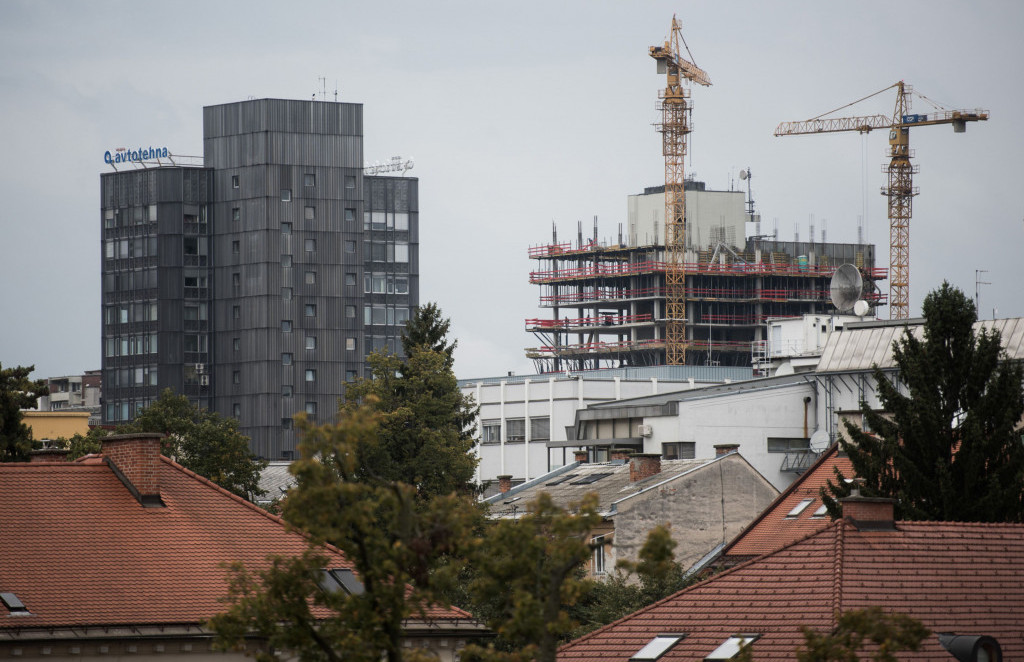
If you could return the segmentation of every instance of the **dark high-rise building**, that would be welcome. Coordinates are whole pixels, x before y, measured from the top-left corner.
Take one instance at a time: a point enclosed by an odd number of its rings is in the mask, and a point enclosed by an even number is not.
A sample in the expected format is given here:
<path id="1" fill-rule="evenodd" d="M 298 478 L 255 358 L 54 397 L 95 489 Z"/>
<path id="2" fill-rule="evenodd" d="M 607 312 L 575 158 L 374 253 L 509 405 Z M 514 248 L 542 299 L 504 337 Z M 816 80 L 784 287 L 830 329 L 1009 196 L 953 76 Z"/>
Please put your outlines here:
<path id="1" fill-rule="evenodd" d="M 376 348 L 400 351 L 400 332 L 418 300 L 418 180 L 405 177 L 364 176 L 361 104 L 262 99 L 204 108 L 204 153 L 202 166 L 175 165 L 161 149 L 147 150 L 160 159 L 125 158 L 121 171 L 102 174 L 104 422 L 112 424 L 126 422 L 168 387 L 201 405 L 237 419 L 258 455 L 269 458 L 289 457 L 295 445 L 292 415 L 304 411 L 315 420 L 332 419 L 346 383 L 366 374 L 365 357 Z"/>

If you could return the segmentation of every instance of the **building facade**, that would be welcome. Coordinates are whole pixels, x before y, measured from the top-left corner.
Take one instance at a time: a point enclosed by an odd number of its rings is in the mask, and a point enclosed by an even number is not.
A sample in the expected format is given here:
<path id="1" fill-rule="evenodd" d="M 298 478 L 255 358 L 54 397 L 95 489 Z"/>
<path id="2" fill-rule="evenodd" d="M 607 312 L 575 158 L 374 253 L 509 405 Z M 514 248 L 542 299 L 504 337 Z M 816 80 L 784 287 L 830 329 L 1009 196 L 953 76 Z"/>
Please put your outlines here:
<path id="1" fill-rule="evenodd" d="M 202 165 L 134 162 L 135 168 L 102 174 L 104 423 L 127 422 L 168 387 L 199 405 L 238 419 L 257 456 L 287 460 L 295 450 L 294 414 L 302 411 L 315 420 L 332 418 L 346 383 L 366 374 L 365 357 L 376 348 L 401 349 L 397 339 L 418 299 L 418 180 L 405 177 L 375 177 L 363 175 L 361 104 L 264 99 L 204 107 L 204 153 Z"/>

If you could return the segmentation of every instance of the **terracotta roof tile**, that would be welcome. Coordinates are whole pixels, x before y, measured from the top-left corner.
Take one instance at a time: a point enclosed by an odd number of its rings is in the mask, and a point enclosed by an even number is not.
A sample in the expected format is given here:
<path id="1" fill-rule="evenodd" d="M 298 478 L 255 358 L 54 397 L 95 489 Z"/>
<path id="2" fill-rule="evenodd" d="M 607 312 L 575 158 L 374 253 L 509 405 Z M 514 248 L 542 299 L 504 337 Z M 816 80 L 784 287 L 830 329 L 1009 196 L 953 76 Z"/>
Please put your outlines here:
<path id="1" fill-rule="evenodd" d="M 0 606 L 0 628 L 51 627 L 82 625 L 198 623 L 225 609 L 219 600 L 227 593 L 225 562 L 240 561 L 253 568 L 266 564 L 266 556 L 299 554 L 307 547 L 305 537 L 287 529 L 282 520 L 207 481 L 164 457 L 160 465 L 160 494 L 166 508 L 145 508 L 137 501 L 103 461 L 94 457 L 76 463 L 0 464 L 0 590 L 17 594 L 32 616 L 6 617 Z M 429 615 L 440 618 L 469 618 L 465 611 L 434 608 Z M 349 566 L 340 551 L 328 547 L 327 553 L 340 568 Z"/>
<path id="2" fill-rule="evenodd" d="M 766 555 L 744 563 L 562 647 L 560 660 L 591 660 L 595 662 L 625 662 L 655 635 L 664 632 L 685 632 L 688 636 L 660 659 L 666 661 L 701 660 L 728 637 L 741 632 L 762 634 L 754 646 L 755 659 L 791 659 L 803 642 L 801 625 L 824 631 L 832 627 L 834 609 L 847 610 L 878 605 L 919 619 L 933 631 L 992 635 L 1000 642 L 1005 660 L 1024 657 L 1024 585 L 1018 569 L 1024 564 L 1024 525 L 927 522 L 898 522 L 894 531 L 859 532 L 847 522 L 840 521 Z M 899 655 L 903 660 L 949 659 L 934 636 L 927 639 L 920 653 Z"/>

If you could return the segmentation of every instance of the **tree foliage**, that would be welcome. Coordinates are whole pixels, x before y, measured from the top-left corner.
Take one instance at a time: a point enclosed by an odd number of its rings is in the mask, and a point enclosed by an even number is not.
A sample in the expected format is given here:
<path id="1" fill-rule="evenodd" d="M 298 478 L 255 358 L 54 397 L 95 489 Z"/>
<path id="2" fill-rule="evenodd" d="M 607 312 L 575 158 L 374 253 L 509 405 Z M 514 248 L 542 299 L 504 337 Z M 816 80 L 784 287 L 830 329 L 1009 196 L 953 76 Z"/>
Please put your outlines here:
<path id="1" fill-rule="evenodd" d="M 498 635 L 501 641 L 486 648 L 475 646 L 467 647 L 463 654 L 463 660 L 535 660 L 539 662 L 553 662 L 557 648 L 564 636 L 577 626 L 569 609 L 587 594 L 594 583 L 582 577 L 580 570 L 593 551 L 587 536 L 600 521 L 596 494 L 588 494 L 578 506 L 577 512 L 567 512 L 555 505 L 549 495 L 542 493 L 529 505 L 527 514 L 520 518 L 498 520 L 489 527 L 474 559 L 476 574 L 470 590 L 478 604 L 488 604 L 486 622 Z"/>
<path id="2" fill-rule="evenodd" d="M 32 445 L 32 436 L 30 428 L 23 422 L 23 409 L 34 409 L 37 405 L 37 399 L 49 393 L 45 380 L 32 380 L 28 378 L 35 366 L 5 368 L 0 363 L 0 462 L 15 462 L 28 461 Z"/>
<path id="3" fill-rule="evenodd" d="M 477 459 L 471 452 L 475 444 L 473 433 L 477 409 L 471 399 L 461 392 L 452 368 L 452 353 L 456 344 L 445 341 L 449 324 L 434 304 L 419 308 L 409 323 L 401 341 L 407 357 L 375 353 L 368 358 L 374 378 L 352 384 L 347 388 L 345 409 L 351 411 L 369 403 L 379 415 L 379 432 L 377 437 L 359 448 L 360 461 L 357 472 L 361 480 L 404 483 L 415 487 L 419 497 L 424 500 L 454 492 L 467 494 L 475 492 L 474 475 Z"/>
<path id="4" fill-rule="evenodd" d="M 63 439 L 57 440 L 69 451 L 66 460 L 71 461 L 88 454 L 100 452 L 102 447 L 102 439 L 108 434 L 107 430 L 97 427 L 89 429 L 85 435 L 77 433 L 69 439 Z"/>
<path id="5" fill-rule="evenodd" d="M 240 647 L 252 631 L 265 638 L 270 648 L 259 652 L 261 660 L 276 660 L 273 650 L 286 650 L 304 660 L 379 662 L 383 653 L 389 662 L 409 661 L 411 651 L 402 647 L 403 620 L 421 615 L 429 604 L 440 599 L 441 589 L 456 577 L 474 539 L 471 533 L 478 511 L 472 500 L 455 495 L 437 496 L 424 504 L 413 487 L 401 483 L 360 480 L 357 450 L 373 444 L 380 438 L 380 413 L 370 404 L 346 409 L 337 424 L 311 426 L 302 415 L 297 418 L 303 437 L 299 445 L 300 458 L 291 467 L 297 481 L 282 505 L 285 519 L 311 536 L 311 550 L 301 558 L 277 558 L 266 571 L 253 573 L 237 566 L 231 578 L 230 610 L 211 621 L 222 648 Z M 326 542 L 340 548 L 366 590 L 361 593 L 323 591 L 318 581 L 327 562 L 315 545 Z"/>
<path id="6" fill-rule="evenodd" d="M 119 428 L 118 432 L 158 432 L 167 435 L 163 449 L 164 454 L 175 458 L 180 464 L 243 498 L 262 495 L 259 485 L 260 473 L 267 463 L 257 458 L 251 452 L 248 438 L 239 431 L 237 421 L 194 405 L 183 395 L 176 395 L 171 389 L 165 389 L 157 400 L 148 406 L 130 423 Z"/>
<path id="7" fill-rule="evenodd" d="M 830 633 L 819 633 L 807 627 L 802 628 L 805 639 L 805 646 L 797 652 L 797 662 L 858 662 L 861 658 L 857 652 L 866 648 L 871 660 L 875 662 L 897 662 L 895 653 L 906 650 L 917 651 L 930 632 L 922 623 L 904 614 L 884 612 L 880 607 L 871 607 L 866 609 L 846 611 L 838 617 L 836 626 Z"/>
<path id="8" fill-rule="evenodd" d="M 862 412 L 874 433 L 867 433 L 846 422 L 851 441 L 841 440 L 842 449 L 848 453 L 856 476 L 864 479 L 863 495 L 897 498 L 897 516 L 903 519 L 958 521 L 1024 521 L 1024 446 L 1018 424 L 1024 411 L 1021 364 L 1006 360 L 998 331 L 974 331 L 975 306 L 962 292 L 946 283 L 925 298 L 923 338 L 919 339 L 908 329 L 893 347 L 899 380 L 893 383 L 875 366 L 875 381 L 885 415 L 872 411 L 862 402 Z M 822 496 L 833 518 L 841 515 L 838 500 L 851 492 L 839 471 Z"/>

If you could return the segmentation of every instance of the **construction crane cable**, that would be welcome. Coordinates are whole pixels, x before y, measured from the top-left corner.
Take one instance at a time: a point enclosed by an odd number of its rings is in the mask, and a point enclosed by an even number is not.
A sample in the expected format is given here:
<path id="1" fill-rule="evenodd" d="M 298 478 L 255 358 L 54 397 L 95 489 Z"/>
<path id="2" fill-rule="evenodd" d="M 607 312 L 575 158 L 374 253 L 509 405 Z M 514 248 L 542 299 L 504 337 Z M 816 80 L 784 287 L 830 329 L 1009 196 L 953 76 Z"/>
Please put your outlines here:
<path id="1" fill-rule="evenodd" d="M 889 90 L 897 86 L 899 84 L 894 84 L 862 98 L 821 114 L 806 121 L 814 121 L 843 109 L 847 108 L 861 102 L 871 98 Z"/>

